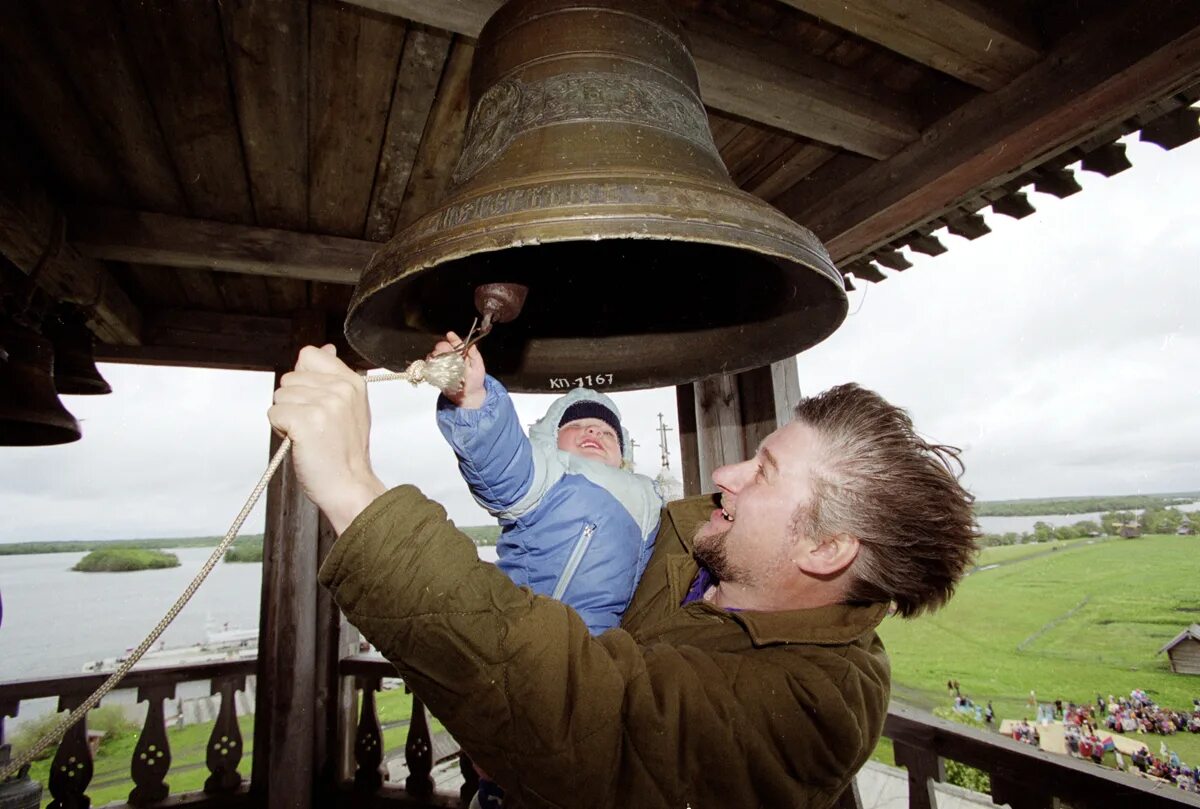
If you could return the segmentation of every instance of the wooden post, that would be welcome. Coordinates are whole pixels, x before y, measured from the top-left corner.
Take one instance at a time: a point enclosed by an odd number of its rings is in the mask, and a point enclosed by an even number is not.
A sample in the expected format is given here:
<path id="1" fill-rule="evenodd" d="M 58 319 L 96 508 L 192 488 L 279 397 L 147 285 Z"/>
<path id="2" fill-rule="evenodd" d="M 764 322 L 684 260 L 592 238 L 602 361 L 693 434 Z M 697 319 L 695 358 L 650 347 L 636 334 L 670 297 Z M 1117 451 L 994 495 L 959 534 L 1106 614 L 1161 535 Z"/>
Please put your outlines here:
<path id="1" fill-rule="evenodd" d="M 695 384 L 687 383 L 676 387 L 677 401 L 678 423 L 681 457 L 681 471 L 684 496 L 693 496 L 701 493 L 702 489 L 698 450 L 696 414 L 696 401 Z"/>
<path id="2" fill-rule="evenodd" d="M 735 375 L 710 377 L 694 384 L 694 430 L 689 433 L 686 428 L 688 413 L 682 398 L 687 386 L 679 386 L 680 404 L 679 408 L 681 452 L 685 460 L 685 492 L 717 491 L 711 477 L 714 470 L 723 465 L 739 462 L 753 456 L 761 442 L 773 431 L 791 420 L 793 411 L 800 398 L 797 372 L 794 357 Z M 687 461 L 692 440 L 698 468 L 699 484 L 696 491 L 687 488 Z"/>
<path id="3" fill-rule="evenodd" d="M 255 739 L 251 786 L 265 809 L 311 809 L 314 791 L 314 739 L 317 702 L 316 685 L 317 653 L 316 649 L 319 525 L 319 511 L 303 494 L 290 459 L 282 465 L 268 488 L 256 704 Z M 318 311 L 302 312 L 294 321 L 294 346 L 319 343 L 324 339 L 324 316 Z M 276 386 L 290 368 L 281 368 L 276 371 Z M 271 452 L 276 450 L 280 439 L 272 433 Z"/>
<path id="4" fill-rule="evenodd" d="M 797 357 L 791 357 L 772 364 L 771 369 L 775 399 L 775 409 L 778 425 L 783 426 L 793 420 L 795 407 L 800 403 L 801 395 L 798 373 Z"/>
<path id="5" fill-rule="evenodd" d="M 945 769 L 943 760 L 935 752 L 910 745 L 904 742 L 894 741 L 894 754 L 897 765 L 906 768 L 908 774 L 909 796 L 909 809 L 936 809 L 937 801 L 934 785 L 945 780 Z"/>
<path id="6" fill-rule="evenodd" d="M 352 678 L 341 677 L 338 671 L 340 659 L 358 651 L 358 633 L 344 617 L 327 591 L 318 588 L 317 598 L 316 673 L 316 715 L 318 719 L 314 737 L 314 770 L 317 781 L 316 791 L 320 805 L 332 805 L 339 785 L 351 777 L 354 760 L 354 731 L 357 714 L 357 693 Z M 323 561 L 332 548 L 337 536 L 323 516 L 320 520 L 318 557 Z"/>

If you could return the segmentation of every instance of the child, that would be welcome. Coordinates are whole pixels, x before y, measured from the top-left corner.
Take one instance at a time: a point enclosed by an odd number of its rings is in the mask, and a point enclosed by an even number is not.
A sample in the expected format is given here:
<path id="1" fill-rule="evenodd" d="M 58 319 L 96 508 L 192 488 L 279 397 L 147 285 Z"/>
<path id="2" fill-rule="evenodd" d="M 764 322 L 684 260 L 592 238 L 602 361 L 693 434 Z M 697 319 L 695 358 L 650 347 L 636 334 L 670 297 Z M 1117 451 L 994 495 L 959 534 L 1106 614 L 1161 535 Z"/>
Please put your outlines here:
<path id="1" fill-rule="evenodd" d="M 501 522 L 502 530 L 497 547 L 499 568 L 517 584 L 567 603 L 579 613 L 593 635 L 618 626 L 649 559 L 664 502 L 652 479 L 626 469 L 631 448 L 616 406 L 606 395 L 580 387 L 557 399 L 525 437 L 507 390 L 486 372 L 480 352 L 473 346 L 467 353 L 463 386 L 444 391 L 437 404 L 437 424 L 459 459 L 459 468 L 477 502 Z M 503 806 L 503 790 L 480 771 L 479 790 L 470 806 L 491 809 Z M 434 347 L 434 354 L 453 350 L 462 343 L 453 331 Z"/>
<path id="2" fill-rule="evenodd" d="M 578 612 L 594 635 L 618 625 L 651 555 L 663 501 L 652 479 L 628 470 L 630 446 L 616 406 L 606 395 L 580 387 L 557 399 L 525 437 L 509 395 L 501 383 L 486 374 L 481 354 L 473 347 L 468 351 L 465 377 L 461 388 L 444 391 L 437 405 L 437 424 L 459 458 L 459 467 L 476 501 L 500 521 L 502 532 L 497 546 L 499 567 L 517 584 L 567 603 Z M 462 341 L 452 332 L 434 348 L 434 354 L 452 350 Z"/>

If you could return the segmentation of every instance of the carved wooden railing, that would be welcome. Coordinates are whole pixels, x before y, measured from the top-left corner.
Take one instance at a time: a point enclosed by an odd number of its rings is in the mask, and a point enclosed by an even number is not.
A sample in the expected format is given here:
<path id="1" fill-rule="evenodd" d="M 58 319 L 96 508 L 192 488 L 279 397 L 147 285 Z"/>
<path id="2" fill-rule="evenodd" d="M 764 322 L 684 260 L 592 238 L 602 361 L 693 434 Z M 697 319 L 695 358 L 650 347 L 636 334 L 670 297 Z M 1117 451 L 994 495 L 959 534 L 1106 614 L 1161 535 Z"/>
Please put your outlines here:
<path id="1" fill-rule="evenodd" d="M 243 741 L 238 725 L 234 701 L 236 692 L 245 689 L 246 677 L 255 673 L 255 659 L 132 671 L 122 682 L 118 690 L 137 690 L 138 701 L 149 703 L 145 721 L 131 758 L 131 777 L 134 784 L 125 805 L 142 808 L 167 802 L 169 793 L 166 777 L 172 757 L 164 719 L 164 701 L 174 698 L 176 686 L 181 683 L 210 681 L 212 695 L 220 695 L 220 707 L 207 745 L 206 764 L 209 774 L 202 791 L 170 796 L 169 805 L 193 807 L 238 807 L 251 805 L 248 786 L 239 770 L 243 754 Z M 86 717 L 66 732 L 54 756 L 46 786 L 55 807 L 87 807 L 90 803 L 87 793 L 94 773 Z M 52 677 L 0 683 L 0 744 L 4 743 L 4 718 L 17 716 L 22 701 L 51 697 L 58 698 L 58 711 L 74 710 L 107 678 L 105 674 Z"/>
<path id="2" fill-rule="evenodd" d="M 986 771 L 991 777 L 993 802 L 1017 809 L 1051 809 L 1065 803 L 1073 809 L 1175 809 L 1200 808 L 1200 797 L 1164 783 L 1138 777 L 1063 756 L 1040 751 L 993 732 L 982 731 L 892 703 L 883 734 L 892 740 L 897 763 L 908 771 L 910 809 L 937 809 L 937 795 L 933 784 L 946 782 L 944 760 L 952 760 Z M 354 677 L 363 694 L 355 748 L 356 768 L 352 787 L 360 799 L 369 795 L 374 806 L 454 806 L 453 797 L 433 794 L 429 734 L 421 703 L 414 697 L 414 713 L 405 750 L 409 773 L 404 788 L 384 783 L 380 769 L 382 758 L 380 727 L 373 697 L 383 678 L 395 676 L 390 664 L 375 657 L 358 656 L 342 660 L 341 674 Z M 851 787 L 838 803 L 839 809 L 862 809 L 857 788 Z M 473 771 L 462 789 L 462 806 L 473 792 L 476 784 Z"/>
<path id="3" fill-rule="evenodd" d="M 239 768 L 250 769 L 242 759 L 242 742 L 234 708 L 234 694 L 245 687 L 245 678 L 255 672 L 254 660 L 136 671 L 128 676 L 122 688 L 137 689 L 139 701 L 149 702 L 145 723 L 131 760 L 132 789 L 126 806 L 241 807 L 258 806 Z M 993 802 L 1017 809 L 1048 809 L 1065 803 L 1074 809 L 1133 807 L 1140 809 L 1200 809 L 1200 796 L 1159 781 L 1140 778 L 1060 755 L 1047 753 L 996 734 L 943 720 L 921 711 L 892 704 L 883 733 L 893 741 L 896 762 L 908 771 L 910 809 L 937 809 L 936 783 L 944 782 L 946 759 L 981 769 L 990 775 Z M 353 772 L 338 773 L 340 805 L 358 807 L 449 808 L 466 804 L 476 785 L 474 771 L 463 766 L 464 784 L 457 796 L 434 791 L 433 765 L 454 755 L 444 736 L 432 737 L 423 706 L 414 695 L 404 754 L 408 772 L 403 785 L 387 783 L 384 776 L 383 734 L 374 698 L 383 680 L 396 675 L 391 665 L 378 657 L 358 655 L 340 660 L 339 676 L 352 679 L 361 693 L 359 716 L 344 716 L 345 728 L 356 725 Z M 212 694 L 220 696 L 220 708 L 207 748 L 208 777 L 202 792 L 168 795 L 166 772 L 172 759 L 162 708 L 181 682 L 211 681 Z M 93 768 L 85 721 L 69 731 L 57 749 L 47 787 L 57 807 L 85 807 Z M 101 674 L 0 683 L 0 746 L 4 743 L 4 718 L 16 716 L 21 701 L 57 696 L 60 711 L 74 708 L 105 679 Z M 852 787 L 841 799 L 839 809 L 859 809 L 858 791 Z"/>
<path id="4" fill-rule="evenodd" d="M 361 694 L 354 748 L 355 770 L 344 791 L 349 806 L 376 805 L 419 807 L 453 807 L 467 805 L 477 786 L 477 778 L 472 767 L 462 766 L 464 784 L 457 795 L 436 794 L 432 773 L 435 764 L 458 755 L 456 746 L 432 737 L 424 706 L 414 694 L 404 751 L 405 761 L 408 772 L 403 785 L 385 783 L 383 767 L 383 734 L 376 707 L 375 694 L 380 690 L 383 679 L 396 677 L 396 670 L 387 660 L 371 655 L 356 655 L 340 660 L 339 673 L 344 677 L 352 677 Z"/>

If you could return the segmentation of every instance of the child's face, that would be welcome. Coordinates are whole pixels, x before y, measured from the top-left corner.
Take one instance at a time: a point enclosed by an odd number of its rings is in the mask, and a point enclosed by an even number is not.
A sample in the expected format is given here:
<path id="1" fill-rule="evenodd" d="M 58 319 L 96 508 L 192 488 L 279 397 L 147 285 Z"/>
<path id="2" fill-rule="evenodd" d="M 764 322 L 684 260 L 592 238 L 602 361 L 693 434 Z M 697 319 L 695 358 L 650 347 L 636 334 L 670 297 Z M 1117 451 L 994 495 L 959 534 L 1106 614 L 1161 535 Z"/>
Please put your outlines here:
<path id="1" fill-rule="evenodd" d="M 615 468 L 621 466 L 622 459 L 618 437 L 614 429 L 605 421 L 595 418 L 584 418 L 569 422 L 559 427 L 557 443 L 559 449 L 580 456 L 593 458 Z"/>

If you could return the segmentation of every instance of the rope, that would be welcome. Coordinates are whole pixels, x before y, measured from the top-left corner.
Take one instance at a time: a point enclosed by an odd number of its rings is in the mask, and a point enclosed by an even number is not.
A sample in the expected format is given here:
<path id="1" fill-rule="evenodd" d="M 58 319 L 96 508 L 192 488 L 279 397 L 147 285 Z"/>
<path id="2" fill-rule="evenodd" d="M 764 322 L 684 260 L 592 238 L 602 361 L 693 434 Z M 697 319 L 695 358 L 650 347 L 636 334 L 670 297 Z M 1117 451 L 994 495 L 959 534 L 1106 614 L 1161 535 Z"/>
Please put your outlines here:
<path id="1" fill-rule="evenodd" d="M 292 447 L 292 439 L 285 437 L 239 513 L 217 547 L 181 595 L 143 641 L 116 670 L 78 707 L 30 748 L 0 770 L 0 782 L 5 781 L 32 762 L 42 750 L 59 739 L 117 686 L 174 620 L 223 556 L 225 552 L 236 538 L 243 524 Z M 402 380 L 409 381 L 414 387 L 424 382 L 444 389 L 462 378 L 464 371 L 463 359 L 456 353 L 448 353 L 412 363 L 402 372 L 388 372 L 364 377 L 367 383 L 385 381 Z"/>

